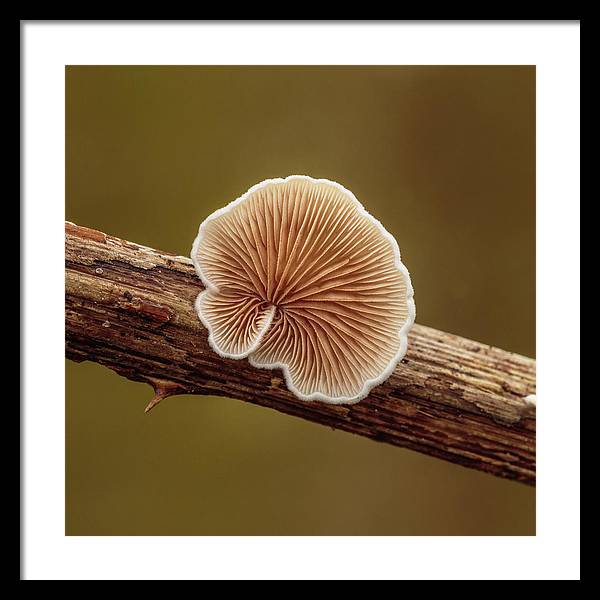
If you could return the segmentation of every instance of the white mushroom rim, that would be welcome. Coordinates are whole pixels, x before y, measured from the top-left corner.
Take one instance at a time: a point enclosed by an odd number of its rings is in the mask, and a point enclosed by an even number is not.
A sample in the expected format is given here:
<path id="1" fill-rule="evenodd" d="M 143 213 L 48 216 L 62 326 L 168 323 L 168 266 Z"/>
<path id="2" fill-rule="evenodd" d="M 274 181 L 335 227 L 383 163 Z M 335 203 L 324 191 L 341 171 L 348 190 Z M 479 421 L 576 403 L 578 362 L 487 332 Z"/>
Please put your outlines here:
<path id="1" fill-rule="evenodd" d="M 197 296 L 195 307 L 201 321 L 208 330 L 210 347 L 222 357 L 237 359 L 247 358 L 254 367 L 282 370 L 289 391 L 302 400 L 341 404 L 353 404 L 367 396 L 371 389 L 386 380 L 406 353 L 408 333 L 415 320 L 414 294 L 409 273 L 402 262 L 397 242 L 381 223 L 367 212 L 351 191 L 333 181 L 299 175 L 268 179 L 251 187 L 245 194 L 210 215 L 201 224 L 191 252 L 192 261 L 206 289 Z"/>

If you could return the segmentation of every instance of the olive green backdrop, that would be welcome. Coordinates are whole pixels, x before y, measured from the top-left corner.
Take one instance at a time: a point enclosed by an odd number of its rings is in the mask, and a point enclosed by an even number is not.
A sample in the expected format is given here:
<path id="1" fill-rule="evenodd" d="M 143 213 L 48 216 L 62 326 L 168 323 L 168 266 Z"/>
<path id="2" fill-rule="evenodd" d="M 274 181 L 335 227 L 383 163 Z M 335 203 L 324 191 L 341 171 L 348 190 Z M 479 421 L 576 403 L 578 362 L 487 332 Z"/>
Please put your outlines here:
<path id="1" fill-rule="evenodd" d="M 333 179 L 348 187 L 397 239 L 414 283 L 418 322 L 531 356 L 535 355 L 535 69 L 529 67 L 72 67 L 66 68 L 66 219 L 143 244 L 188 255 L 199 224 L 206 216 L 265 178 L 302 174 Z M 147 416 L 142 411 L 152 394 L 150 387 L 132 383 L 93 363 L 66 364 L 66 533 L 72 535 L 322 535 L 534 535 L 535 489 L 229 399 L 197 396 L 169 398 Z"/>

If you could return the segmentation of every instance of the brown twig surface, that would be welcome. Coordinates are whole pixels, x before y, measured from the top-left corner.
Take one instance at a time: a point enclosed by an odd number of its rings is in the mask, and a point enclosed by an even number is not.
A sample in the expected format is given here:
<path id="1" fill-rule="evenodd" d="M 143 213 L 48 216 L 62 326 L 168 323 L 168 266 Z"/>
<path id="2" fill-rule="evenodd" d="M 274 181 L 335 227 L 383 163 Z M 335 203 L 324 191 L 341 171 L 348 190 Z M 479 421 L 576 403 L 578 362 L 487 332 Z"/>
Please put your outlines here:
<path id="1" fill-rule="evenodd" d="M 416 324 L 410 333 L 408 353 L 388 380 L 372 390 L 369 396 L 358 404 L 345 406 L 299 401 L 287 390 L 280 371 L 255 369 L 245 360 L 227 360 L 212 352 L 207 342 L 207 334 L 197 317 L 192 303 L 203 288 L 190 260 L 115 238 L 95 230 L 66 223 L 66 356 L 75 361 L 91 360 L 108 367 L 131 380 L 149 383 L 156 392 L 146 411 L 166 397 L 178 394 L 206 394 L 230 397 L 257 404 L 318 423 L 410 449 L 485 472 L 535 485 L 535 407 L 525 397 L 535 393 L 535 360 Z"/>

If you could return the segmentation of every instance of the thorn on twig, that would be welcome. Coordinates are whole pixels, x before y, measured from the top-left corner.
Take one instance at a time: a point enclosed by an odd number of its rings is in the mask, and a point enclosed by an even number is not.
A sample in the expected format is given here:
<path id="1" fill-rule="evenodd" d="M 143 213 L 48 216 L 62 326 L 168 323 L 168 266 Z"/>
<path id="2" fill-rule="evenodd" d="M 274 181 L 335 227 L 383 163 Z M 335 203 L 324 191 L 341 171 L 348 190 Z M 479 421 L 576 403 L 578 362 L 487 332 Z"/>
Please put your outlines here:
<path id="1" fill-rule="evenodd" d="M 152 386 L 155 393 L 153 397 L 143 411 L 147 413 L 155 407 L 163 399 L 177 394 L 183 391 L 181 387 L 177 384 L 172 382 L 153 378 L 149 378 L 148 381 Z"/>

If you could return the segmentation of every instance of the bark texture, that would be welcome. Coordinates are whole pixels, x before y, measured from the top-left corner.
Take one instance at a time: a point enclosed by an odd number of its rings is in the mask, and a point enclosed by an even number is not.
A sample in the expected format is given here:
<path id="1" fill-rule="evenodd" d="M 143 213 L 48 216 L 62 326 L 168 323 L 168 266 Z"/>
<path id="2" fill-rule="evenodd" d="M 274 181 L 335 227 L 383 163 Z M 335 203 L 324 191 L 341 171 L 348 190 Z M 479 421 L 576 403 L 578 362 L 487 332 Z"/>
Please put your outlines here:
<path id="1" fill-rule="evenodd" d="M 215 354 L 208 345 L 206 332 L 195 312 L 193 302 L 203 287 L 189 259 L 134 244 L 88 228 L 66 223 L 65 251 L 66 269 L 66 356 L 75 361 L 90 360 L 106 366 L 129 379 L 150 384 L 156 391 L 147 411 L 165 397 L 180 394 L 206 394 L 236 398 L 332 427 L 421 452 L 441 459 L 528 484 L 535 485 L 535 406 L 526 397 L 535 393 L 535 360 L 416 324 L 410 333 L 408 352 L 391 377 L 357 405 L 337 405 L 299 401 L 287 390 L 280 371 L 255 369 L 245 360 L 227 360 Z"/>

